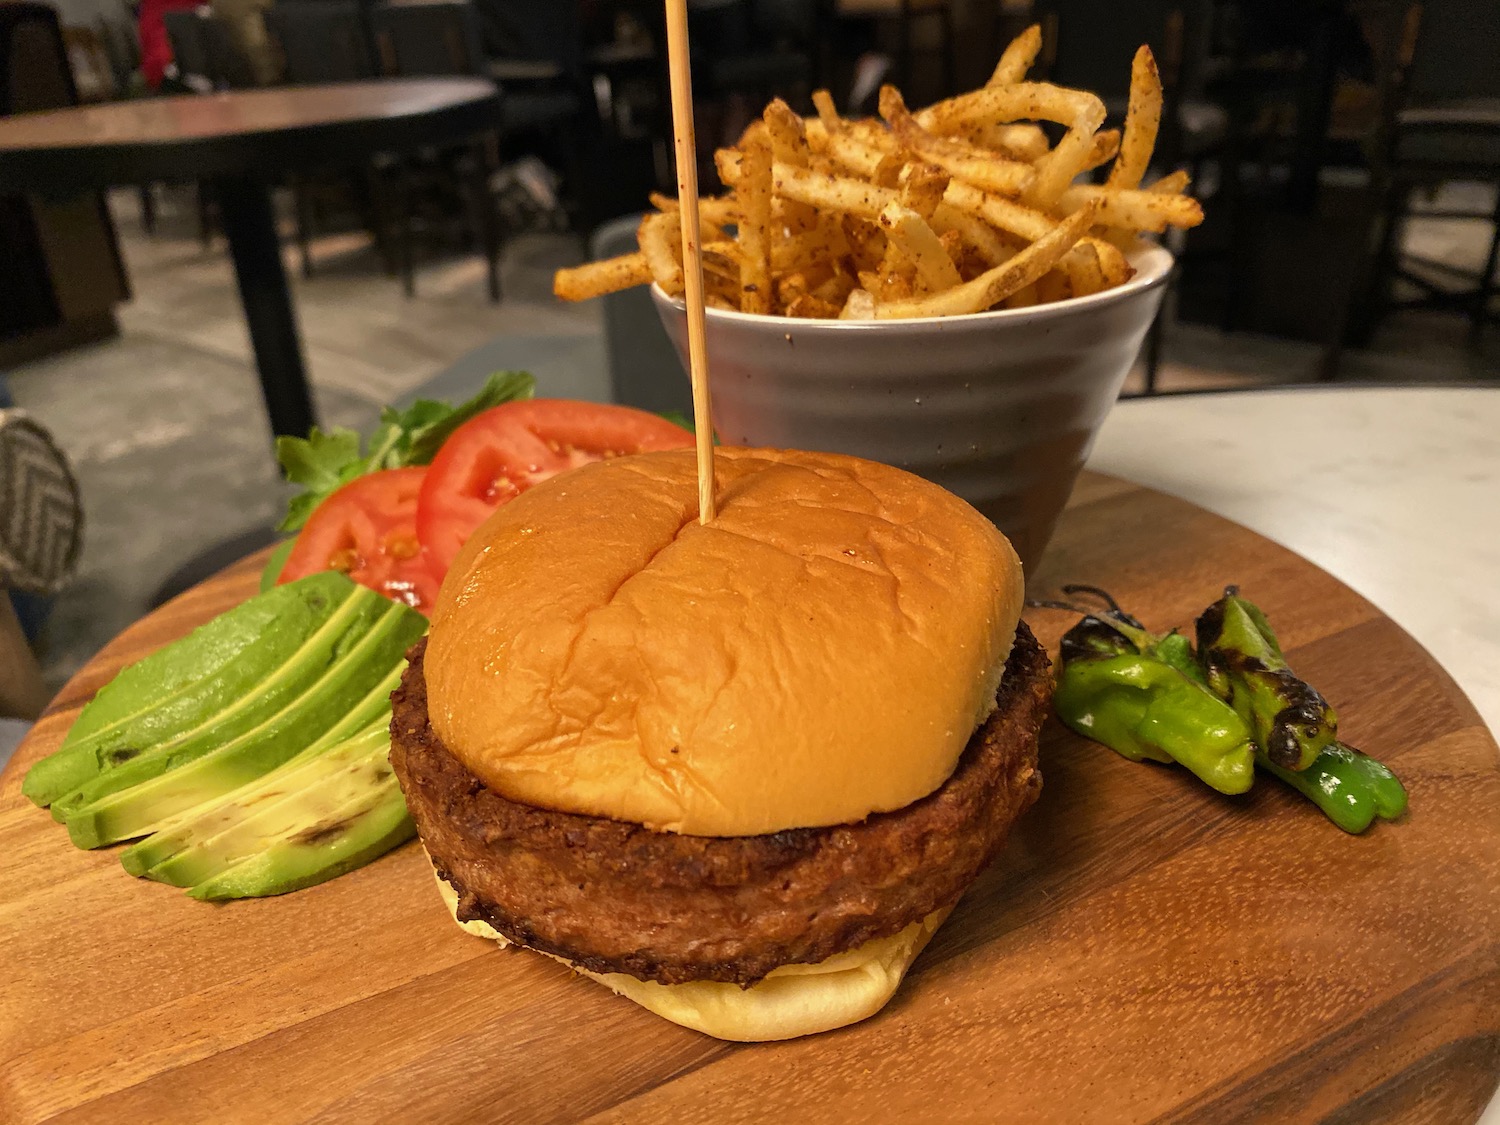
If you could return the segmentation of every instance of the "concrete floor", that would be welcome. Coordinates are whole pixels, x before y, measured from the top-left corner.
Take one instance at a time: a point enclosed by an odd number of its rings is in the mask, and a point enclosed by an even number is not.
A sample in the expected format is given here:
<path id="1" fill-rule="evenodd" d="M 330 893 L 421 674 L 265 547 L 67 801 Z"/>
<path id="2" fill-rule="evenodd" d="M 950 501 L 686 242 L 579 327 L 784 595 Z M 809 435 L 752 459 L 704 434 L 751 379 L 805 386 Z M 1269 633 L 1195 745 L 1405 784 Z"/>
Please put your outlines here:
<path id="1" fill-rule="evenodd" d="M 132 193 L 112 198 L 135 298 L 120 309 L 120 337 L 8 372 L 12 394 L 52 430 L 75 464 L 89 522 L 78 576 L 58 600 L 40 645 L 44 673 L 57 686 L 105 642 L 145 612 L 162 580 L 205 550 L 249 529 L 266 528 L 278 518 L 286 495 L 270 456 L 270 436 L 251 363 L 248 337 L 221 240 L 205 251 L 197 239 L 190 196 L 168 195 L 156 235 L 142 233 Z M 562 235 L 527 235 L 507 244 L 502 273 L 505 301 L 493 306 L 485 296 L 483 263 L 476 257 L 448 256 L 419 264 L 417 297 L 408 301 L 360 234 L 323 237 L 314 244 L 315 275 L 303 281 L 295 251 L 287 255 L 317 407 L 325 424 L 369 428 L 382 404 L 399 399 L 478 348 L 473 371 L 509 366 L 532 366 L 546 395 L 605 399 L 608 392 L 599 306 L 565 306 L 551 297 L 551 271 L 582 257 L 576 239 Z M 1319 355 L 1316 346 L 1183 325 L 1169 331 L 1161 385 L 1164 391 L 1276 384 L 1311 379 Z M 1463 324 L 1454 317 L 1394 317 L 1370 353 L 1349 355 L 1345 378 L 1414 381 L 1500 376 L 1500 333 L 1493 333 L 1479 352 L 1465 348 Z M 1432 226 L 1414 237 L 1460 258 L 1473 255 L 1476 233 Z M 1138 369 L 1126 389 L 1141 385 Z"/>

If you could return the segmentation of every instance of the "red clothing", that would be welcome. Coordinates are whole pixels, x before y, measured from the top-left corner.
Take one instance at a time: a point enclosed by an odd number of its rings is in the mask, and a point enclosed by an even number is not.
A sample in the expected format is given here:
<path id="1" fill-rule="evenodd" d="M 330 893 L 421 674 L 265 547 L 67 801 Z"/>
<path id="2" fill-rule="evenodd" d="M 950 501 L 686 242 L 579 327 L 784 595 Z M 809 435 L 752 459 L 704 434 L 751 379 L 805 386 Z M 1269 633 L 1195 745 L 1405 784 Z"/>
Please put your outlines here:
<path id="1" fill-rule="evenodd" d="M 204 0 L 140 0 L 138 11 L 138 34 L 141 50 L 141 64 L 144 77 L 149 87 L 154 90 L 158 88 L 164 76 L 165 69 L 173 60 L 172 48 L 165 27 L 163 15 L 167 11 L 198 8 Z"/>

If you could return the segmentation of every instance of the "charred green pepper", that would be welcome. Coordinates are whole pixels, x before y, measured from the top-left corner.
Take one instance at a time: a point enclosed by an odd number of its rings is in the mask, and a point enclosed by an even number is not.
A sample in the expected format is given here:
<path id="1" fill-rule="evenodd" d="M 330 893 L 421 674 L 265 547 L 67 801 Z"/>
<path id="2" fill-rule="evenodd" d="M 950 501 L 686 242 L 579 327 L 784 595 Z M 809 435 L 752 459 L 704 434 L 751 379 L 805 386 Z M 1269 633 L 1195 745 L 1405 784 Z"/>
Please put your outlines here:
<path id="1" fill-rule="evenodd" d="M 1407 806 L 1407 795 L 1403 785 L 1387 766 L 1351 747 L 1336 742 L 1319 753 L 1310 767 L 1302 771 L 1288 770 L 1272 762 L 1262 754 L 1258 755 L 1259 763 L 1312 802 L 1341 829 L 1352 834 L 1363 833 L 1376 818 L 1394 820 L 1403 814 Z"/>
<path id="2" fill-rule="evenodd" d="M 1239 595 L 1232 586 L 1196 620 L 1198 651 L 1210 688 L 1229 703 L 1245 722 L 1268 761 L 1292 772 L 1307 770 L 1337 736 L 1337 717 L 1333 708 L 1316 690 L 1292 673 L 1264 613 Z"/>
<path id="3" fill-rule="evenodd" d="M 1087 615 L 1064 636 L 1061 647 L 1061 667 L 1053 703 L 1060 718 L 1075 731 L 1105 745 L 1131 760 L 1177 761 L 1221 793 L 1246 792 L 1253 780 L 1254 753 L 1248 727 L 1236 712 L 1207 687 L 1186 638 L 1174 633 L 1161 637 L 1149 633 L 1142 625 L 1111 602 L 1108 613 Z M 1069 593 L 1085 588 L 1067 587 Z"/>

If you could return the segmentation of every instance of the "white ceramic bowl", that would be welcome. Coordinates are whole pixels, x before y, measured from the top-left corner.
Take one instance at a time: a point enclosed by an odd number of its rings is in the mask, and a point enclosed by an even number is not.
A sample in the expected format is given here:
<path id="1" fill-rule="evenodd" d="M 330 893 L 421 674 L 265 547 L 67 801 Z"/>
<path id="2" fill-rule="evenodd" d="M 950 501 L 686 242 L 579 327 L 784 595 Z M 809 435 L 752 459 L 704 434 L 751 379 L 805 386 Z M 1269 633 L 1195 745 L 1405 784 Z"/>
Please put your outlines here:
<path id="1" fill-rule="evenodd" d="M 707 341 L 716 432 L 728 444 L 821 450 L 856 455 L 904 468 L 941 484 L 985 512 L 1012 541 L 1028 570 L 1038 561 L 1101 425 L 1116 398 L 1160 304 L 1173 259 L 1168 250 L 1144 243 L 1129 256 L 1137 272 L 1127 284 L 1090 296 L 1024 309 L 895 321 L 804 320 L 709 309 Z M 652 294 L 663 324 L 687 366 L 685 305 L 653 285 Z"/>

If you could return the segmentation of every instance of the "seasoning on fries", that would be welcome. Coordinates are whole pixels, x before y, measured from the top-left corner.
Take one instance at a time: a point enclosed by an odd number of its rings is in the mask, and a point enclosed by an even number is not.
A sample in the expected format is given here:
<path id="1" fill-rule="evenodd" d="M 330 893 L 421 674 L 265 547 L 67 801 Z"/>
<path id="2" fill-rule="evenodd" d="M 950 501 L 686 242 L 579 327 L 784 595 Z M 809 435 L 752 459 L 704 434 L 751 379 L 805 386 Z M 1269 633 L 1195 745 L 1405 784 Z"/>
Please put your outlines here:
<path id="1" fill-rule="evenodd" d="M 1017 308 L 1098 292 L 1124 283 L 1133 273 L 1124 253 L 1139 234 L 1198 226 L 1204 216 L 1181 170 L 1143 184 L 1154 151 L 1162 110 L 1162 86 L 1150 49 L 1142 45 L 1134 57 L 1124 129 L 1104 129 L 1105 104 L 1093 93 L 1025 79 L 1043 41 L 1035 25 L 1008 45 L 987 85 L 912 113 L 893 85 L 880 90 L 879 119 L 842 119 L 827 91 L 812 94 L 816 115 L 803 119 L 779 98 L 714 160 L 728 194 L 699 200 L 708 303 L 715 308 L 805 318 L 881 319 L 960 315 L 1002 307 Z M 640 223 L 638 252 L 557 271 L 553 290 L 564 300 L 581 300 L 653 281 L 674 297 L 684 288 L 677 200 L 652 194 L 653 212 Z M 1078 178 L 1108 165 L 1101 183 Z M 1037 122 L 1052 123 L 1055 145 Z"/>

